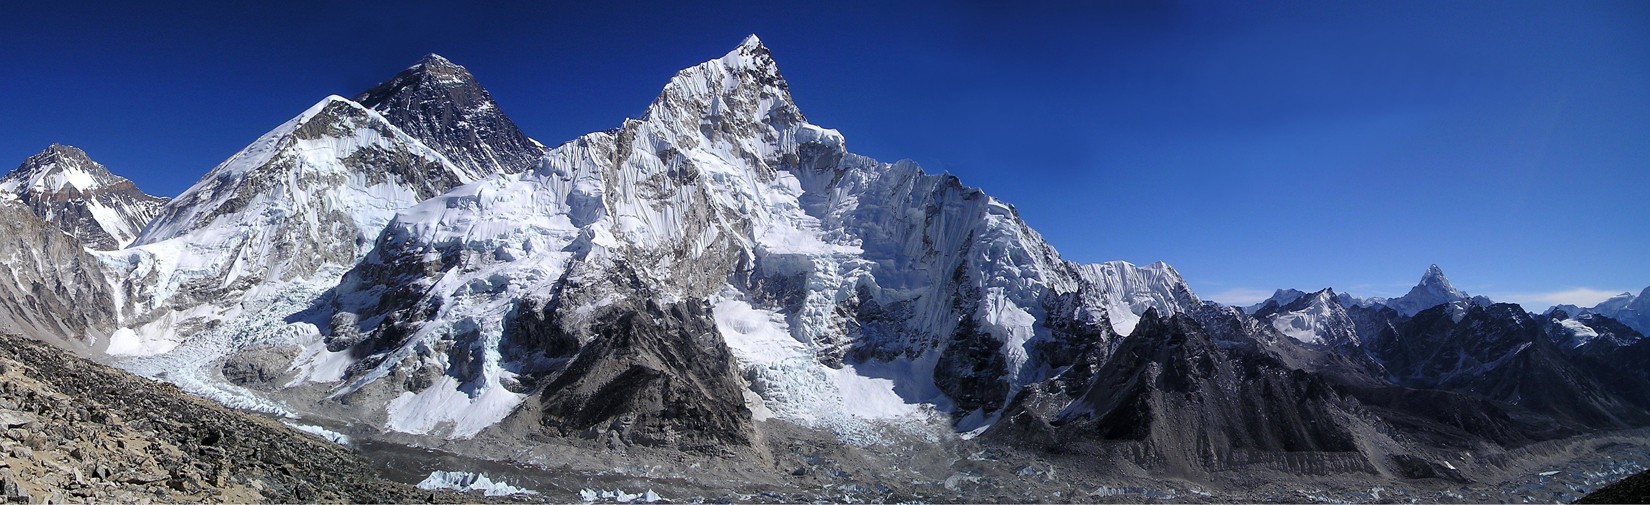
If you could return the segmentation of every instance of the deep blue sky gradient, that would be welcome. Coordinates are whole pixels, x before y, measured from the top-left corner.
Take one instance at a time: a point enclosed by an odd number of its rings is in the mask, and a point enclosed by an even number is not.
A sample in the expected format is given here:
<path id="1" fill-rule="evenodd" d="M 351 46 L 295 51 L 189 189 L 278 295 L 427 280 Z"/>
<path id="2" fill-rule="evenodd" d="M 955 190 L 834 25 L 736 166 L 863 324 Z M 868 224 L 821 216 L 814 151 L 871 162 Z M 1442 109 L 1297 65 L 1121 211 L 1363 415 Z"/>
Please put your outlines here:
<path id="1" fill-rule="evenodd" d="M 481 1 L 465 7 L 433 3 L 209 2 L 7 2 L 0 18 L 0 164 L 7 169 L 54 141 L 76 145 L 153 194 L 176 195 L 221 160 L 330 93 L 351 96 L 435 51 L 470 69 L 528 134 L 551 146 L 639 115 L 674 71 L 722 55 L 753 32 L 771 48 L 809 120 L 844 132 L 851 150 L 886 160 L 915 159 L 932 172 L 948 171 L 1010 203 L 1070 260 L 1170 261 L 1206 298 L 1239 303 L 1278 287 L 1333 287 L 1366 295 L 1399 295 L 1435 262 L 1464 290 L 1537 306 L 1650 286 L 1650 2 L 1495 1 L 1400 2 L 956 2 L 541 3 Z"/>

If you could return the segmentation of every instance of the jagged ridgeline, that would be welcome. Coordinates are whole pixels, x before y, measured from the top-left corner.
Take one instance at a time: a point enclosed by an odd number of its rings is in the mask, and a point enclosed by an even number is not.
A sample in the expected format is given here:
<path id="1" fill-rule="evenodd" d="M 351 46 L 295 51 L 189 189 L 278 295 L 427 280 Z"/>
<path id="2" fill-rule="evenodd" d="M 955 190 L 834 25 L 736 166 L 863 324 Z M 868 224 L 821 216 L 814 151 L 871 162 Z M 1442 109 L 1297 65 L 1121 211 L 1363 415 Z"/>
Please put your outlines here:
<path id="1" fill-rule="evenodd" d="M 1205 483 L 1242 472 L 1488 483 L 1517 471 L 1508 453 L 1650 424 L 1642 295 L 1539 315 L 1456 290 L 1436 265 L 1403 298 L 1364 299 L 1331 290 L 1285 290 L 1247 311 L 1200 300 L 1168 264 L 1078 264 L 1064 259 L 1005 202 L 907 161 L 889 163 L 850 153 L 843 134 L 807 121 L 769 51 L 754 35 L 724 56 L 677 72 L 640 117 L 550 148 L 523 134 L 466 69 L 434 54 L 352 99 L 330 96 L 259 138 L 170 201 L 148 198 L 74 149 L 55 146 L 7 176 L 0 211 L 17 216 L 0 246 L 21 259 L 0 272 L 0 325 L 92 350 L 125 368 L 237 407 L 360 426 L 374 435 L 500 459 L 549 441 L 596 452 L 661 451 L 707 457 L 750 456 L 748 464 L 778 466 L 788 440 L 828 440 L 860 452 L 915 439 L 924 447 L 989 447 L 1106 464 L 1085 474 L 1173 476 Z M 106 220 L 99 209 L 140 209 Z"/>

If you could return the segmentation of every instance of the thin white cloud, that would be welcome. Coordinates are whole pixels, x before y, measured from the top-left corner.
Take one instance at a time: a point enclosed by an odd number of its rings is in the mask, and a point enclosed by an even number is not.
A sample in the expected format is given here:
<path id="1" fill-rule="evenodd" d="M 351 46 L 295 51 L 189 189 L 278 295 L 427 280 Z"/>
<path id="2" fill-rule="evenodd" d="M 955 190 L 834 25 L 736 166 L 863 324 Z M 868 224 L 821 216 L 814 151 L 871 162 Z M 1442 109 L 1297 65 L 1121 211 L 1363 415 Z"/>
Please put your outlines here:
<path id="1" fill-rule="evenodd" d="M 1621 294 L 1625 290 L 1603 290 L 1581 287 L 1549 292 L 1523 293 L 1491 293 L 1485 295 L 1495 301 L 1516 303 L 1528 310 L 1539 312 L 1554 305 L 1563 304 L 1569 304 L 1584 307 L 1591 307 L 1611 297 Z"/>
<path id="2" fill-rule="evenodd" d="M 1215 301 L 1230 306 L 1246 306 L 1261 302 L 1272 296 L 1273 291 L 1244 288 L 1234 288 L 1202 296 L 1206 300 Z"/>

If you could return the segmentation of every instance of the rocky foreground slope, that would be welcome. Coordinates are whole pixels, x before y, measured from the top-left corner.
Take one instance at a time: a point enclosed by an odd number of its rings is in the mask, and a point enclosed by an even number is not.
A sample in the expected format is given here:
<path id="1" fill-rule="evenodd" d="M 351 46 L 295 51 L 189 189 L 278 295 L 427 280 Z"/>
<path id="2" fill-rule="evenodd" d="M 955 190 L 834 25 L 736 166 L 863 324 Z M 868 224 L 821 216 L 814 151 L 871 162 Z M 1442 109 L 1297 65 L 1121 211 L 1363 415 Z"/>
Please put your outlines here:
<path id="1" fill-rule="evenodd" d="M 458 501 L 455 494 L 426 491 L 381 479 L 361 457 L 344 448 L 273 421 L 224 408 L 218 404 L 185 395 L 174 386 L 143 379 L 16 336 L 0 335 L 0 444 L 0 483 L 7 501 L 42 502 L 84 501 L 129 503 L 226 502 L 395 502 Z"/>

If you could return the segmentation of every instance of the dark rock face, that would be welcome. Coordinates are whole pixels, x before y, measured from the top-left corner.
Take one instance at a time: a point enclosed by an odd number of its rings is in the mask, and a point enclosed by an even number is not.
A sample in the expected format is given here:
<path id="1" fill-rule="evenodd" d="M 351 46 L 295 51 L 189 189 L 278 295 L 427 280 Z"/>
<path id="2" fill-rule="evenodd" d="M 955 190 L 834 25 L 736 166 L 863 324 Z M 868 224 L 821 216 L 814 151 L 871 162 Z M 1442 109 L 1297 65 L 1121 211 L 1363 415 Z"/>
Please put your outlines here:
<path id="1" fill-rule="evenodd" d="M 606 440 L 611 446 L 632 445 L 673 447 L 696 452 L 721 453 L 732 447 L 750 445 L 754 433 L 749 409 L 743 403 L 742 389 L 731 353 L 718 334 L 708 305 L 701 303 L 680 303 L 662 307 L 650 302 L 621 303 L 597 318 L 592 328 L 594 336 L 573 361 L 539 393 L 543 427 L 557 435 L 575 435 Z"/>
<path id="2" fill-rule="evenodd" d="M 0 255 L 8 259 L 0 265 L 0 331 L 25 332 L 67 348 L 84 349 L 97 345 L 96 338 L 112 333 L 115 316 L 115 298 L 99 262 L 84 250 L 81 241 L 39 218 L 27 208 L 13 201 L 0 200 Z"/>
<path id="3" fill-rule="evenodd" d="M 1401 317 L 1395 309 L 1381 305 L 1348 305 L 1343 303 L 1347 310 L 1348 316 L 1354 323 L 1354 330 L 1362 343 L 1368 344 L 1390 329 Z"/>
<path id="4" fill-rule="evenodd" d="M 117 249 L 131 242 L 148 222 L 157 216 L 168 199 L 149 195 L 138 189 L 131 181 L 113 174 L 104 166 L 90 159 L 80 148 L 55 144 L 25 160 L 19 167 L 0 179 L 0 189 L 13 194 L 43 220 L 78 238 L 88 247 L 101 250 Z"/>
<path id="5" fill-rule="evenodd" d="M 950 343 L 941 355 L 936 366 L 934 378 L 936 384 L 956 405 L 954 416 L 961 417 L 978 410 L 987 415 L 997 411 L 1006 399 L 1009 391 L 1009 384 L 1003 380 L 1006 370 L 1006 362 L 998 351 L 1004 343 L 989 334 L 980 331 L 972 319 L 965 317 L 959 324 Z"/>
<path id="6" fill-rule="evenodd" d="M 1554 344 L 1547 332 L 1548 325 L 1541 324 L 1515 304 L 1498 304 L 1487 307 L 1472 305 L 1444 305 L 1425 310 L 1382 335 L 1369 351 L 1384 364 L 1394 382 L 1405 387 L 1454 391 L 1506 405 L 1517 410 L 1533 412 L 1566 426 L 1602 429 L 1642 426 L 1650 422 L 1650 415 L 1623 396 L 1617 386 L 1601 380 L 1598 370 L 1581 367 Z"/>
<path id="7" fill-rule="evenodd" d="M 369 464 L 349 450 L 267 419 L 233 411 L 211 402 L 188 396 L 172 385 L 153 382 L 81 359 L 45 345 L 9 335 L 0 335 L 0 419 L 6 419 L 0 447 L 9 457 L 0 481 L 7 498 L 30 496 L 50 502 L 76 501 L 115 502 L 389 502 L 458 501 L 458 496 L 444 492 L 431 492 L 384 480 L 367 469 Z"/>
<path id="8" fill-rule="evenodd" d="M 1593 492 L 1580 499 L 1576 503 L 1616 504 L 1637 503 L 1650 503 L 1650 471 L 1644 471 Z"/>
<path id="9" fill-rule="evenodd" d="M 1650 368 L 1645 365 L 1650 362 L 1650 339 L 1623 333 L 1607 321 L 1600 321 L 1604 316 L 1595 316 L 1587 323 L 1607 329 L 1600 334 L 1611 333 L 1610 337 L 1596 339 L 1588 344 L 1570 351 L 1571 358 L 1583 369 L 1592 373 L 1599 383 L 1607 386 L 1623 400 L 1640 409 L 1650 411 Z"/>
<path id="10" fill-rule="evenodd" d="M 489 93 L 479 85 L 467 70 L 433 53 L 389 80 L 358 95 L 353 100 L 382 114 L 393 124 L 446 156 L 472 173 L 481 174 L 522 172 L 533 167 L 547 149 L 527 136 L 499 108 Z"/>
<path id="11" fill-rule="evenodd" d="M 1183 448 L 1205 447 L 1218 453 L 1236 450 L 1345 452 L 1355 450 L 1350 433 L 1335 417 L 1354 408 L 1351 404 L 1336 395 L 1322 380 L 1306 372 L 1287 368 L 1263 354 L 1221 350 L 1191 317 L 1180 315 L 1165 318 L 1149 312 L 1135 332 L 1121 342 L 1110 361 L 1102 367 L 1078 405 L 1093 409 L 1089 412 L 1069 411 L 1063 421 L 1070 423 L 1092 422 L 1098 432 L 1124 438 L 1152 437 L 1155 444 L 1170 442 L 1195 442 Z"/>
<path id="12" fill-rule="evenodd" d="M 1328 382 L 1313 373 L 1291 369 L 1262 351 L 1258 342 L 1240 346 L 1216 342 L 1193 318 L 1184 315 L 1162 316 L 1151 309 L 1130 336 L 1121 339 L 1074 402 L 1048 401 L 1049 394 L 1034 389 L 1018 396 L 995 431 L 1037 435 L 1045 445 L 1070 448 L 1099 443 L 1126 447 L 1130 458 L 1149 467 L 1176 474 L 1197 474 L 1235 463 L 1268 459 L 1267 453 L 1340 453 L 1323 459 L 1326 465 L 1363 472 L 1372 467 L 1356 446 L 1356 434 L 1366 423 L 1357 401 L 1341 396 Z M 1049 408 L 1065 403 L 1062 410 Z"/>

